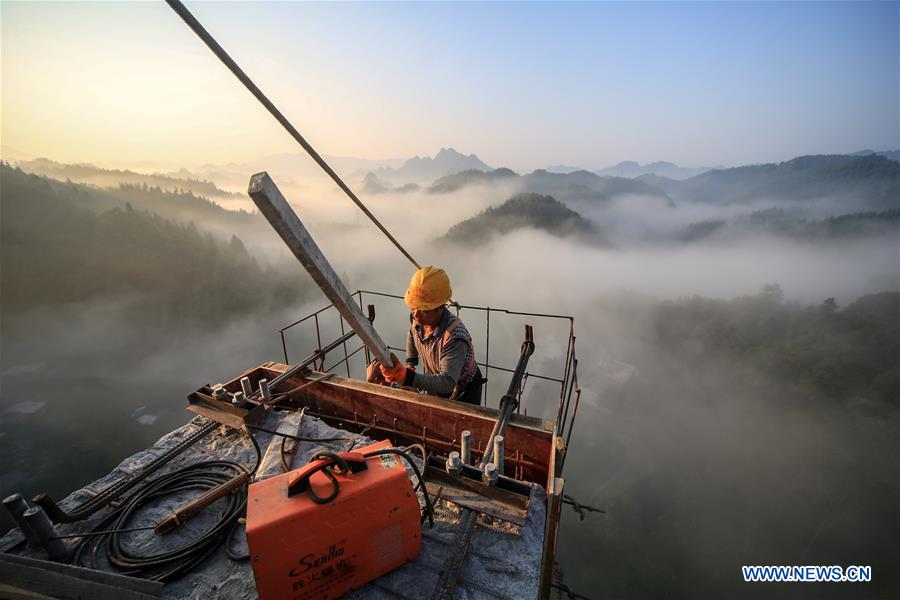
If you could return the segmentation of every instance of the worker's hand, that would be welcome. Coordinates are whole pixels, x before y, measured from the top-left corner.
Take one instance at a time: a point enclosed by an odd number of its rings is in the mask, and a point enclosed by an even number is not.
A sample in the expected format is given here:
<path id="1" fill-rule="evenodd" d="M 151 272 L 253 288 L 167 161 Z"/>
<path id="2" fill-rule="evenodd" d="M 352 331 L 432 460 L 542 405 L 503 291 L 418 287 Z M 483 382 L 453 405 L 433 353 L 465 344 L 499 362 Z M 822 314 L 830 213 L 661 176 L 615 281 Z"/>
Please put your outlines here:
<path id="1" fill-rule="evenodd" d="M 403 384 L 406 378 L 407 372 L 407 367 L 401 364 L 398 358 L 392 352 L 391 357 L 393 365 L 389 367 L 380 364 L 380 371 L 386 381 L 393 383 Z"/>
<path id="2" fill-rule="evenodd" d="M 379 368 L 380 364 L 378 360 L 374 360 L 367 366 L 366 377 L 366 381 L 371 383 L 384 384 L 385 382 L 384 378 Z"/>

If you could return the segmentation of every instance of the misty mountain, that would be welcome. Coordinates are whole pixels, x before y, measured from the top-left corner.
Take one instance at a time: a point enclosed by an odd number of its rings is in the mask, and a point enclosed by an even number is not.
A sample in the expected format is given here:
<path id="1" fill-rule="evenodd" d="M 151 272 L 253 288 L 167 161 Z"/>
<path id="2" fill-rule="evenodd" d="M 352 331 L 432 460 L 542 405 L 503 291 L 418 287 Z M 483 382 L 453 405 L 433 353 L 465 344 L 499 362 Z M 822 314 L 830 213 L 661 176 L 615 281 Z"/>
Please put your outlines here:
<path id="1" fill-rule="evenodd" d="M 381 179 L 373 173 L 369 171 L 363 179 L 361 183 L 361 192 L 365 194 L 374 195 L 388 192 L 401 193 L 406 193 L 420 190 L 422 188 L 418 184 L 410 183 L 395 187 Z"/>
<path id="2" fill-rule="evenodd" d="M 113 187 L 124 184 L 155 187 L 167 191 L 185 191 L 211 198 L 221 197 L 226 198 L 236 197 L 240 195 L 218 188 L 212 181 L 188 177 L 178 178 L 158 173 L 154 174 L 140 173 L 128 170 L 105 169 L 89 164 L 64 164 L 44 158 L 39 158 L 34 160 L 19 162 L 18 166 L 26 171 L 59 180 L 65 180 L 102 187 Z M 190 175 L 187 171 L 182 170 L 182 175 Z"/>
<path id="3" fill-rule="evenodd" d="M 192 224 L 178 224 L 151 213 L 135 209 L 131 204 L 86 208 L 98 191 L 78 184 L 63 184 L 0 164 L 0 191 L 2 258 L 2 302 L 5 318 L 37 307 L 98 300 L 126 302 L 140 319 L 212 323 L 255 311 L 263 311 L 300 298 L 304 292 L 297 279 L 279 278 L 259 266 L 236 235 L 226 243 L 200 231 Z M 142 194 L 165 196 L 166 192 L 141 190 Z"/>
<path id="4" fill-rule="evenodd" d="M 679 189 L 680 182 L 674 179 L 654 174 L 644 174 L 634 178 L 635 181 L 640 181 L 664 191 L 668 194 Z"/>
<path id="5" fill-rule="evenodd" d="M 664 161 L 658 161 L 644 165 L 638 163 L 634 161 L 623 161 L 613 166 L 593 171 L 601 176 L 612 176 L 630 178 L 635 178 L 644 175 L 654 175 L 677 180 L 681 180 L 690 178 L 710 170 L 710 167 L 681 167 L 673 163 Z"/>
<path id="6" fill-rule="evenodd" d="M 387 192 L 391 190 L 393 186 L 391 186 L 379 178 L 374 173 L 368 172 L 361 183 L 361 192 L 367 194 L 379 194 Z"/>
<path id="7" fill-rule="evenodd" d="M 712 170 L 684 181 L 678 181 L 657 176 L 640 176 L 640 180 L 663 189 L 678 202 L 689 201 L 721 205 L 746 203 L 756 200 L 779 200 L 787 203 L 825 199 L 840 201 L 846 212 L 865 210 L 886 210 L 900 206 L 900 163 L 878 155 L 857 156 L 835 155 L 801 156 L 781 163 Z"/>
<path id="8" fill-rule="evenodd" d="M 577 171 L 584 170 L 584 168 L 567 165 L 553 165 L 543 169 L 551 173 L 568 174 Z"/>
<path id="9" fill-rule="evenodd" d="M 645 182 L 638 180 L 618 177 L 602 176 L 583 170 L 565 174 L 551 173 L 544 170 L 537 170 L 522 177 L 523 188 L 528 191 L 545 194 L 551 194 L 563 201 L 569 202 L 576 201 L 607 202 L 616 196 L 629 195 L 654 197 L 661 200 L 669 207 L 674 207 L 674 204 L 664 191 Z"/>
<path id="10" fill-rule="evenodd" d="M 511 170 L 506 168 L 500 168 L 490 171 L 484 171 L 471 169 L 445 176 L 438 179 L 430 186 L 425 190 L 431 194 L 446 193 L 456 191 L 468 185 L 487 184 L 492 184 L 504 180 L 517 178 L 518 174 Z"/>
<path id="11" fill-rule="evenodd" d="M 584 170 L 567 173 L 554 173 L 544 170 L 538 170 L 521 176 L 509 169 L 501 168 L 488 172 L 473 170 L 461 172 L 438 179 L 426 190 L 430 193 L 447 193 L 457 191 L 471 185 L 485 185 L 506 184 L 504 190 L 508 190 L 510 185 L 521 193 L 533 193 L 553 196 L 576 210 L 583 208 L 593 208 L 607 203 L 617 196 L 629 195 L 650 197 L 659 200 L 663 206 L 674 208 L 674 204 L 664 191 L 643 181 L 616 177 L 603 177 Z"/>
<path id="12" fill-rule="evenodd" d="M 877 212 L 852 213 L 818 220 L 808 220 L 779 208 L 770 208 L 738 217 L 732 220 L 712 220 L 693 223 L 675 233 L 674 239 L 679 242 L 692 242 L 712 239 L 732 241 L 744 237 L 755 235 L 772 235 L 801 241 L 816 242 L 824 242 L 892 235 L 896 236 L 900 235 L 900 208 Z"/>
<path id="13" fill-rule="evenodd" d="M 892 160 L 900 162 L 900 150 L 895 150 L 875 151 L 868 149 L 860 151 L 849 154 L 852 156 L 860 156 L 879 155 Z"/>
<path id="14" fill-rule="evenodd" d="M 525 228 L 541 230 L 558 237 L 568 237 L 595 244 L 606 245 L 605 239 L 594 224 L 552 197 L 533 193 L 521 193 L 511 198 L 496 208 L 492 207 L 471 218 L 452 226 L 442 240 L 464 244 L 473 244 L 484 243 L 494 236 Z"/>
<path id="15" fill-rule="evenodd" d="M 474 154 L 466 156 L 450 148 L 443 148 L 433 157 L 422 157 L 416 156 L 405 161 L 399 168 L 383 167 L 373 171 L 379 178 L 394 181 L 415 182 L 419 183 L 433 181 L 441 177 L 468 170 L 489 171 L 493 169 L 483 162 Z"/>

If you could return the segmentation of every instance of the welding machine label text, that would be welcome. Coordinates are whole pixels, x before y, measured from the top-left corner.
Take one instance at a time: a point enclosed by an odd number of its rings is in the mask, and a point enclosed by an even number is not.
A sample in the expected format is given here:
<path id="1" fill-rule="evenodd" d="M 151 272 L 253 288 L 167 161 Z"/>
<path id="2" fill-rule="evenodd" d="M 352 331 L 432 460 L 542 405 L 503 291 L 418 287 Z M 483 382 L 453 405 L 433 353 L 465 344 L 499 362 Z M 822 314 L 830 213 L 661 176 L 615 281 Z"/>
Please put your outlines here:
<path id="1" fill-rule="evenodd" d="M 289 577 L 298 577 L 306 573 L 312 569 L 323 566 L 344 555 L 344 546 L 331 545 L 325 553 L 318 555 L 315 553 L 310 553 L 302 557 L 299 561 L 301 567 L 290 570 Z"/>

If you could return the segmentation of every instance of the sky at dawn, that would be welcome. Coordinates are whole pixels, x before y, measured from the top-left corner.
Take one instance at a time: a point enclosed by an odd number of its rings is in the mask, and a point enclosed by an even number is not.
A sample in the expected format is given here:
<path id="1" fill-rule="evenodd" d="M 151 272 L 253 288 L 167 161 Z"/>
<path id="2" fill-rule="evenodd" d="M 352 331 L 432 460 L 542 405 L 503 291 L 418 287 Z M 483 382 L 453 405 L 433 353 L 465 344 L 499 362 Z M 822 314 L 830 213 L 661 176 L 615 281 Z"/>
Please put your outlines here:
<path id="1" fill-rule="evenodd" d="M 561 164 L 597 169 L 624 160 L 667 160 L 688 166 L 733 165 L 785 160 L 798 155 L 900 147 L 900 2 L 640 3 L 248 3 L 190 2 L 185 4 L 322 154 L 382 159 L 434 154 L 442 146 L 477 155 L 489 164 L 523 170 Z M 2 26 L 2 141 L 5 158 L 45 156 L 67 162 L 94 162 L 112 166 L 144 163 L 170 167 L 247 161 L 274 154 L 301 150 L 164 2 L 42 3 L 4 1 L 0 6 Z"/>

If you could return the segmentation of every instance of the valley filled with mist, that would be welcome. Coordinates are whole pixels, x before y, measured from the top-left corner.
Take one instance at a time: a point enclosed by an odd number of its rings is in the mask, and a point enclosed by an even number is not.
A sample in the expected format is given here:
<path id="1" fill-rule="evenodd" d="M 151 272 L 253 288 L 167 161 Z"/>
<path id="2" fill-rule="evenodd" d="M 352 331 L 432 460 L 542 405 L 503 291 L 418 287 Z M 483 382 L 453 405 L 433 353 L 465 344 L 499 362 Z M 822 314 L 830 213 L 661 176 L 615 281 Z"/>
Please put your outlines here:
<path id="1" fill-rule="evenodd" d="M 559 558 L 569 587 L 591 597 L 892 597 L 900 588 L 898 432 L 900 410 L 900 168 L 896 151 L 798 157 L 785 162 L 714 169 L 630 163 L 591 170 L 557 165 L 523 174 L 444 148 L 434 156 L 390 161 L 335 158 L 335 169 L 419 262 L 445 268 L 460 304 L 575 316 L 581 397 L 565 474 L 567 494 L 607 511 L 584 518 L 564 511 Z M 284 360 L 278 329 L 328 303 L 244 193 L 251 174 L 267 169 L 351 291 L 360 289 L 402 294 L 413 269 L 307 157 L 291 154 L 240 164 L 194 166 L 152 173 L 38 159 L 0 165 L 0 303 L 2 307 L 0 493 L 67 495 L 188 419 L 184 397 L 203 384 L 221 382 L 268 360 Z M 868 585 L 743 586 L 740 574 L 742 564 L 872 564 L 875 579 Z M 567 329 L 536 322 L 533 372 L 561 373 Z M 526 320 L 513 317 L 490 322 L 490 363 L 513 366 Z M 401 347 L 409 320 L 404 304 L 378 299 L 375 326 L 391 345 Z M 532 379 L 522 398 L 527 413 L 554 419 L 559 389 Z M 294 361 L 316 349 L 315 334 L 307 329 L 287 333 L 286 350 Z M 487 330 L 482 313 L 460 312 L 484 361 Z M 496 406 L 508 380 L 493 370 L 488 375 L 488 406 Z M 350 373 L 364 376 L 360 354 Z"/>

